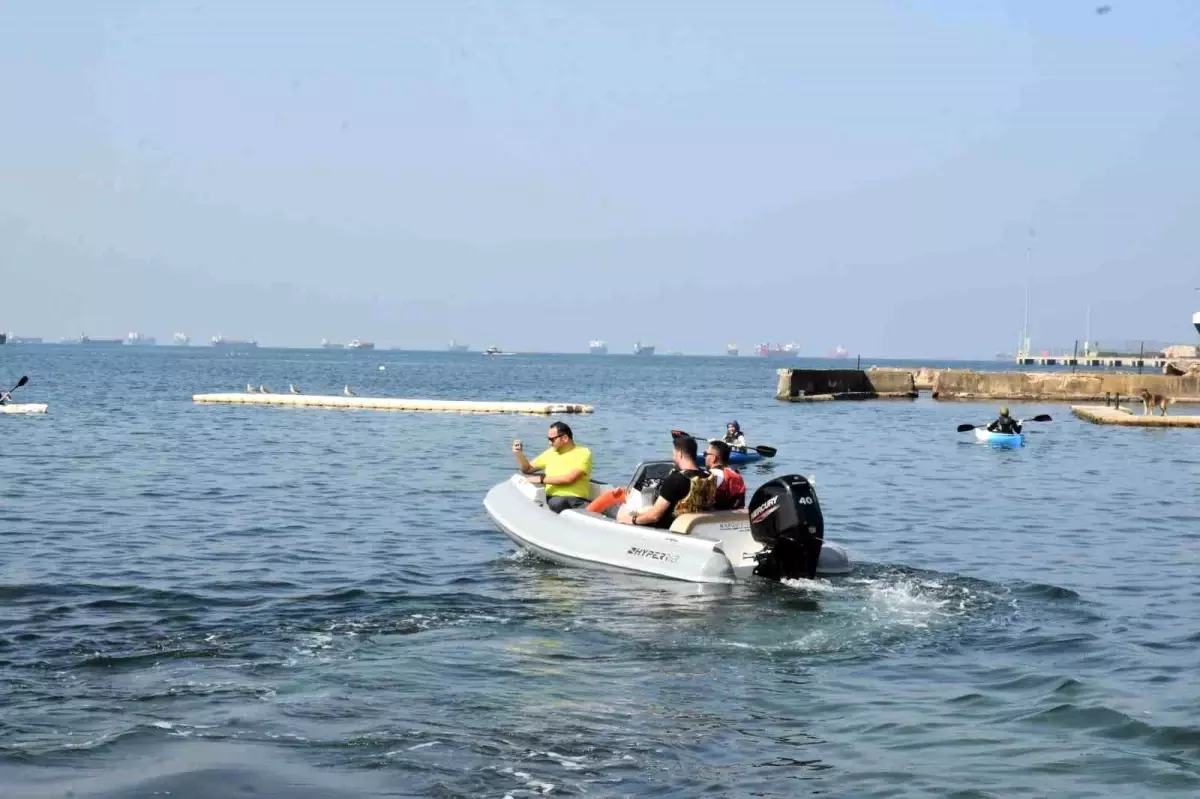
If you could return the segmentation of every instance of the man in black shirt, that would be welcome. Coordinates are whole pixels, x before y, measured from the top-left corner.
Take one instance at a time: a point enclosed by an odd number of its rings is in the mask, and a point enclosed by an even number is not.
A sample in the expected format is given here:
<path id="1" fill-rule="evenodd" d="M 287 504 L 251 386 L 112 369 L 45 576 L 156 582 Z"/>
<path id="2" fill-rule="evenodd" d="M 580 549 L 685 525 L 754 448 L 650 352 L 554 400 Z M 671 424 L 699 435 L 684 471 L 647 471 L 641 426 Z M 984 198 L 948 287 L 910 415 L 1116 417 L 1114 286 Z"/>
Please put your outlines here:
<path id="1" fill-rule="evenodd" d="M 716 479 L 706 470 L 697 465 L 697 444 L 693 437 L 679 436 L 674 439 L 672 456 L 675 467 L 659 486 L 653 505 L 649 509 L 629 511 L 622 508 L 616 518 L 621 523 L 656 527 L 664 529 L 669 528 L 677 515 L 677 508 L 682 512 L 692 512 L 700 510 L 711 510 L 716 490 Z M 686 499 L 685 508 L 679 505 Z"/>

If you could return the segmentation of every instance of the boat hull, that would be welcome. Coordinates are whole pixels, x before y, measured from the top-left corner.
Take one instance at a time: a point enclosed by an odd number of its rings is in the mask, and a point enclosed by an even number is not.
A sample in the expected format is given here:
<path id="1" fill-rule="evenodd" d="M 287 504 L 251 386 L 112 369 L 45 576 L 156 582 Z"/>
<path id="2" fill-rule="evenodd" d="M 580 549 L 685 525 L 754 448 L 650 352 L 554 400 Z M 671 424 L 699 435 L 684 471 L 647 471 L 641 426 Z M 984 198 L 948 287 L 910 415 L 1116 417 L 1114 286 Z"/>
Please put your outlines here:
<path id="1" fill-rule="evenodd" d="M 8 404 L 0 405 L 0 414 L 35 414 L 46 413 L 48 409 L 48 404 L 42 403 L 21 403 L 19 404 Z"/>
<path id="2" fill-rule="evenodd" d="M 989 446 L 1008 448 L 1018 448 L 1024 445 L 1024 434 L 1007 434 L 995 432 L 990 432 L 981 428 L 975 428 L 975 434 L 977 441 L 991 445 Z"/>
<path id="3" fill-rule="evenodd" d="M 764 456 L 753 450 L 748 450 L 744 452 L 736 451 L 730 451 L 729 462 L 732 465 L 737 465 L 753 463 L 763 460 Z"/>
<path id="4" fill-rule="evenodd" d="M 489 490 L 482 503 L 498 529 L 519 546 L 546 560 L 568 566 L 642 574 L 695 583 L 731 584 L 752 576 L 761 546 L 751 537 L 748 516 L 732 512 L 712 515 L 712 523 L 701 522 L 687 535 L 654 528 L 619 524 L 597 513 L 569 510 L 557 515 L 546 508 L 544 490 L 515 476 Z M 841 574 L 851 570 L 845 551 L 831 542 L 823 544 L 818 573 Z M 593 497 L 609 490 L 609 486 L 593 484 Z"/>

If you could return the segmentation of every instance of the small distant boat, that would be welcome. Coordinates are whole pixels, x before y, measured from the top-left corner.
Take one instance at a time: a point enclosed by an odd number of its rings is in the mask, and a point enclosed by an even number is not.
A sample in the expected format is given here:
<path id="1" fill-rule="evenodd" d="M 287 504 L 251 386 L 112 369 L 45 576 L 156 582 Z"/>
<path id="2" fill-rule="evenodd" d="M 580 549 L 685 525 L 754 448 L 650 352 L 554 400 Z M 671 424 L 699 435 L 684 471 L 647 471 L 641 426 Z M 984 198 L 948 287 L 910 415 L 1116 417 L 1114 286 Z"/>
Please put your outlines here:
<path id="1" fill-rule="evenodd" d="M 375 344 L 372 342 L 358 339 L 354 339 L 349 343 L 348 348 L 353 349 L 371 350 L 375 349 Z"/>
<path id="2" fill-rule="evenodd" d="M 633 354 L 636 356 L 654 356 L 656 347 L 653 345 L 644 345 L 640 341 L 635 343 L 633 350 Z"/>
<path id="3" fill-rule="evenodd" d="M 5 344 L 7 341 L 8 337 L 6 333 L 0 332 L 0 345 Z"/>
<path id="4" fill-rule="evenodd" d="M 248 340 L 228 339 L 220 335 L 212 337 L 210 341 L 212 346 L 223 349 L 236 350 L 240 350 L 253 349 L 258 347 L 258 343 L 253 340 Z"/>
<path id="5" fill-rule="evenodd" d="M 831 358 L 841 359 L 849 357 L 849 351 L 845 348 L 839 345 L 835 348 L 831 354 Z"/>
<path id="6" fill-rule="evenodd" d="M 173 345 L 184 346 L 190 346 L 191 337 L 181 332 L 175 332 L 172 338 Z"/>
<path id="7" fill-rule="evenodd" d="M 497 347 L 491 346 L 486 349 L 483 354 L 490 356 L 503 356 L 512 355 L 513 353 L 503 351 Z"/>
<path id="8" fill-rule="evenodd" d="M 156 345 L 156 338 L 145 336 L 139 333 L 131 332 L 127 334 L 125 345 L 136 346 L 152 346 Z"/>
<path id="9" fill-rule="evenodd" d="M 739 355 L 739 349 L 735 343 L 727 344 L 726 351 L 726 355 L 735 357 Z"/>
<path id="10" fill-rule="evenodd" d="M 321 348 L 326 349 L 343 349 L 344 347 L 343 343 L 329 341 L 328 339 L 322 338 L 321 341 Z"/>
<path id="11" fill-rule="evenodd" d="M 604 355 L 608 354 L 608 347 L 606 342 L 602 340 L 597 339 L 589 342 L 589 353 L 595 355 Z"/>
<path id="12" fill-rule="evenodd" d="M 448 351 L 453 352 L 458 352 L 460 353 L 468 351 L 468 344 L 460 344 L 452 339 L 448 345 Z"/>

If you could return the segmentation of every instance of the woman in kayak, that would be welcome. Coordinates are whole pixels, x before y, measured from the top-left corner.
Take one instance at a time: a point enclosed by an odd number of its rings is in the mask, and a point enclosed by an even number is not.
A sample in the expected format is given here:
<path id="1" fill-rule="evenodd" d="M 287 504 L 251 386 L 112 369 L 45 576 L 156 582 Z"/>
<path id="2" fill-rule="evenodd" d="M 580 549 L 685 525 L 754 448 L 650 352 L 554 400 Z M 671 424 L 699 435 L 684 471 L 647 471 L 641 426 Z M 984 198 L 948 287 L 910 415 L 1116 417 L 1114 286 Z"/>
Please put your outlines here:
<path id="1" fill-rule="evenodd" d="M 744 452 L 746 448 L 746 443 L 744 435 L 737 420 L 734 420 L 727 423 L 727 431 L 723 441 L 730 447 Z"/>
<path id="2" fill-rule="evenodd" d="M 988 432 L 999 432 L 1003 434 L 1019 434 L 1022 430 L 1022 426 L 1019 421 L 1012 419 L 1009 415 L 1009 410 L 1006 406 L 999 409 L 1000 416 L 987 426 Z"/>

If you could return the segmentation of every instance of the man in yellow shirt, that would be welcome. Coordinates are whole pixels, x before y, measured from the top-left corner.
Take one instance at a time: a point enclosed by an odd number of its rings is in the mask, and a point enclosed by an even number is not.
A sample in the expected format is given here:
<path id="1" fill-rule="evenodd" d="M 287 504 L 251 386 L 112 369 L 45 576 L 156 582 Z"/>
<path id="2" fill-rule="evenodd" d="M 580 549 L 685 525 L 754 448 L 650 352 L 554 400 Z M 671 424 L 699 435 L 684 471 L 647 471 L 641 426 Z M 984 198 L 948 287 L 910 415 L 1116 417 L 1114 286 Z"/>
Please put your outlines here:
<path id="1" fill-rule="evenodd" d="M 556 514 L 566 509 L 587 507 L 590 497 L 590 482 L 592 467 L 592 455 L 590 449 L 575 444 L 570 426 L 562 422 L 555 422 L 550 426 L 547 437 L 551 447 L 540 454 L 531 462 L 526 458 L 520 441 L 513 441 L 513 451 L 522 473 L 529 474 L 536 470 L 544 470 L 544 475 L 531 477 L 530 481 L 546 485 L 547 505 Z"/>

